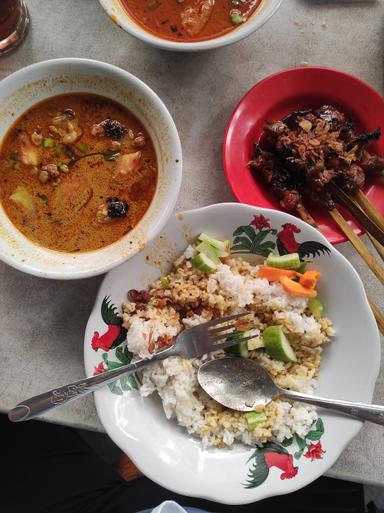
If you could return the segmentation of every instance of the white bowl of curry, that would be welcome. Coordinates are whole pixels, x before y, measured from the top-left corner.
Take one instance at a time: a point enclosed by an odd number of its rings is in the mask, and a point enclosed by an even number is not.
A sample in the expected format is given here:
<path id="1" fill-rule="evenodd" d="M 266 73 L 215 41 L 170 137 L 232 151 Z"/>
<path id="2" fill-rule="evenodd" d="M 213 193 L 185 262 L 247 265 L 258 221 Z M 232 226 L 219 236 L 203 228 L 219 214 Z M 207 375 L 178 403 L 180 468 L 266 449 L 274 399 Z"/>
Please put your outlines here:
<path id="1" fill-rule="evenodd" d="M 224 46 L 238 41 L 246 37 L 262 26 L 279 8 L 283 0 L 98 0 L 115 23 L 132 35 L 145 42 L 163 49 L 181 51 L 196 51 L 207 50 Z"/>
<path id="2" fill-rule="evenodd" d="M 181 147 L 177 129 L 166 107 L 155 93 L 141 81 L 122 69 L 97 61 L 70 58 L 47 61 L 29 66 L 9 76 L 0 83 L 0 259 L 24 272 L 48 278 L 67 279 L 82 278 L 101 274 L 130 258 L 161 230 L 173 210 L 181 184 L 182 166 Z"/>

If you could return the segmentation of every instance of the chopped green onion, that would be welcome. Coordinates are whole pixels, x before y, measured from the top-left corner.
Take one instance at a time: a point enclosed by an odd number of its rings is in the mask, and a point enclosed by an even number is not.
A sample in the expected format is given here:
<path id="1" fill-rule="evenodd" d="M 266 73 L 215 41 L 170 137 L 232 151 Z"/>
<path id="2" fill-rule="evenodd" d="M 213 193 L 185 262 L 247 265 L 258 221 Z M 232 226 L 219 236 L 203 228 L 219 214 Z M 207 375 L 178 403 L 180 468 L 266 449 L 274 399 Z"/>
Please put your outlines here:
<path id="1" fill-rule="evenodd" d="M 250 412 L 246 412 L 245 415 L 247 421 L 248 427 L 250 430 L 254 430 L 257 426 L 257 425 L 266 421 L 267 417 L 264 412 L 256 412 L 252 411 Z"/>
<path id="2" fill-rule="evenodd" d="M 68 173 L 70 171 L 68 165 L 64 164 L 60 164 L 62 165 L 59 165 L 59 169 L 61 172 Z"/>
<path id="3" fill-rule="evenodd" d="M 44 149 L 45 148 L 53 148 L 55 146 L 55 142 L 54 139 L 50 138 L 45 138 L 43 142 Z"/>
<path id="4" fill-rule="evenodd" d="M 62 145 L 60 144 L 56 146 L 54 152 L 55 156 L 58 157 L 61 155 L 62 147 Z"/>
<path id="5" fill-rule="evenodd" d="M 167 276 L 163 276 L 160 278 L 161 286 L 165 289 L 169 289 L 170 287 L 170 281 L 168 277 Z"/>
<path id="6" fill-rule="evenodd" d="M 244 17 L 243 17 L 239 14 L 236 13 L 231 15 L 231 20 L 232 24 L 237 25 L 238 25 L 244 22 L 245 21 Z"/>
<path id="7" fill-rule="evenodd" d="M 11 153 L 9 157 L 11 161 L 16 162 L 17 162 L 18 158 L 18 154 L 16 153 Z"/>
<path id="8" fill-rule="evenodd" d="M 76 147 L 80 152 L 85 153 L 87 150 L 88 152 L 88 146 L 87 146 L 83 144 L 78 144 Z"/>

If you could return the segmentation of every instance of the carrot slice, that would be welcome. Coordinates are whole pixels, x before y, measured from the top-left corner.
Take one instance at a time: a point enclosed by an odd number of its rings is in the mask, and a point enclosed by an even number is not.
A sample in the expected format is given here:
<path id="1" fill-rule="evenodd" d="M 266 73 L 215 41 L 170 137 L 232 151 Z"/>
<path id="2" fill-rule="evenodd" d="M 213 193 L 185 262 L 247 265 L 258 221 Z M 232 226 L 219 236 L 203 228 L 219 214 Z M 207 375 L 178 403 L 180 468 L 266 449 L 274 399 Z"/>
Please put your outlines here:
<path id="1" fill-rule="evenodd" d="M 313 270 L 309 270 L 304 273 L 300 278 L 299 283 L 303 286 L 307 288 L 314 289 L 320 276 L 320 272 Z"/>
<path id="2" fill-rule="evenodd" d="M 260 268 L 257 274 L 257 278 L 264 278 L 271 282 L 275 281 L 279 281 L 282 276 L 285 276 L 289 278 L 295 278 L 300 275 L 295 270 L 282 269 L 274 267 L 265 266 Z"/>
<path id="3" fill-rule="evenodd" d="M 279 280 L 283 287 L 287 293 L 293 296 L 300 297 L 317 297 L 317 292 L 313 289 L 305 287 L 298 282 L 294 281 L 286 276 L 282 276 Z"/>

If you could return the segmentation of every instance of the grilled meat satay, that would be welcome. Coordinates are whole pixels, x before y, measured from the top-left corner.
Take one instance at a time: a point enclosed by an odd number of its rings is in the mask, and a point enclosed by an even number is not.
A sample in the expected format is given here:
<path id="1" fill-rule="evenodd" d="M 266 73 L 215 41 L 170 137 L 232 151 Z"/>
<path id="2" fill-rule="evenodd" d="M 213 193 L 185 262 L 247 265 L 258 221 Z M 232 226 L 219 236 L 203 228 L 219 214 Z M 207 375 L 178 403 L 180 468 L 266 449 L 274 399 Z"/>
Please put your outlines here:
<path id="1" fill-rule="evenodd" d="M 279 200 L 281 207 L 288 211 L 293 211 L 302 200 L 301 195 L 296 189 L 293 182 L 291 174 L 287 170 L 282 167 L 281 162 L 278 157 L 261 149 L 259 145 L 255 144 L 253 159 L 249 163 L 249 167 L 257 176 L 261 175 L 274 194 Z"/>
<path id="2" fill-rule="evenodd" d="M 372 155 L 366 151 L 363 151 L 362 154 L 361 159 L 358 163 L 365 173 L 372 176 L 382 176 L 384 171 L 384 158 L 380 157 L 376 155 Z"/>

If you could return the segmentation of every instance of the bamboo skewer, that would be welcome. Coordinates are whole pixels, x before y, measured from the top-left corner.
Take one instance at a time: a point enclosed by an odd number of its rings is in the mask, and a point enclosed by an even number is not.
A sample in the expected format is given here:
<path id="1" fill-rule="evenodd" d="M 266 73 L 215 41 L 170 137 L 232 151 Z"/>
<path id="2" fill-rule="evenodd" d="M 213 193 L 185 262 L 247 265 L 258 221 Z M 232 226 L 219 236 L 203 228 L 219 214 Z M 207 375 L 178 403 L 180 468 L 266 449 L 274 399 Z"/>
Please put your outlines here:
<path id="1" fill-rule="evenodd" d="M 315 228 L 319 231 L 319 228 L 314 219 L 304 206 L 304 205 L 300 203 L 296 206 L 296 210 L 300 218 L 308 224 Z"/>
<path id="2" fill-rule="evenodd" d="M 384 230 L 384 218 L 363 192 L 361 190 L 357 190 L 353 196 L 356 202 L 360 207 L 371 219 L 378 227 Z"/>
<path id="3" fill-rule="evenodd" d="M 329 212 L 332 218 L 348 238 L 353 245 L 357 251 L 367 264 L 372 271 L 380 281 L 380 282 L 384 284 L 384 269 L 379 265 L 374 256 L 373 256 L 365 245 L 349 226 L 344 218 L 337 209 L 334 209 Z"/>
<path id="4" fill-rule="evenodd" d="M 372 234 L 374 238 L 384 245 L 384 233 L 383 229 L 376 224 L 367 214 L 360 206 L 354 198 L 345 193 L 336 183 L 330 182 L 328 186 L 333 198 L 341 205 L 348 209 L 349 212 L 362 224 L 366 231 Z"/>
<path id="5" fill-rule="evenodd" d="M 369 304 L 374 315 L 378 326 L 380 331 L 384 336 L 384 318 L 383 316 L 375 304 L 369 299 L 368 300 Z"/>
<path id="6" fill-rule="evenodd" d="M 348 238 L 362 257 L 364 259 L 371 269 L 374 272 L 366 259 L 358 249 L 354 243 L 356 239 L 360 249 L 363 248 L 364 255 L 369 255 L 369 261 L 374 263 L 376 267 L 380 270 L 384 278 L 384 273 L 364 244 L 348 225 L 346 221 L 338 211 L 335 209 L 330 212 L 332 217 Z M 382 334 L 384 335 L 384 317 L 373 301 L 368 298 L 369 303 L 376 320 L 378 326 Z M 311 225 L 320 231 L 314 219 L 301 203 L 300 206 L 296 208 L 296 210 L 300 218 L 307 222 L 310 220 Z M 351 236 L 354 241 L 352 243 Z M 378 245 L 377 241 L 375 241 Z M 375 273 L 377 277 L 376 271 Z"/>
<path id="7" fill-rule="evenodd" d="M 383 261 L 384 261 L 384 246 L 379 243 L 371 234 L 367 233 L 368 237 Z"/>

